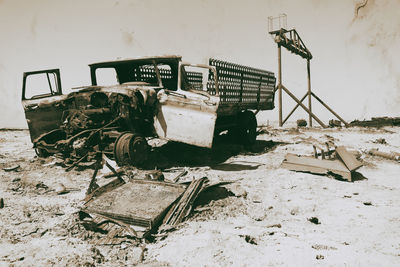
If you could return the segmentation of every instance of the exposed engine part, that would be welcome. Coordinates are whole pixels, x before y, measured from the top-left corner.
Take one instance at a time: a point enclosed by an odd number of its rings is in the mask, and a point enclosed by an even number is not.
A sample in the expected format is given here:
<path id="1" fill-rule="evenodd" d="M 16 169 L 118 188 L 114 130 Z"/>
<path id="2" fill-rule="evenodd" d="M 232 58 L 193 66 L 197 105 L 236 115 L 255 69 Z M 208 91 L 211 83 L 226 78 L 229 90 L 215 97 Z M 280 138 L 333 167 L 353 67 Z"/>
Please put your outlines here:
<path id="1" fill-rule="evenodd" d="M 109 108 L 94 108 L 96 109 L 72 110 L 71 110 L 64 121 L 63 128 L 68 135 L 72 135 L 87 129 L 92 129 L 100 127 L 111 120 L 112 116 L 111 112 Z"/>
<path id="2" fill-rule="evenodd" d="M 109 100 L 111 108 L 112 113 L 120 116 L 123 118 L 129 118 L 132 113 L 137 110 L 141 110 L 138 104 L 137 98 L 132 97 L 132 98 L 125 95 L 119 94 L 111 94 Z"/>
<path id="3" fill-rule="evenodd" d="M 72 148 L 75 154 L 81 156 L 86 155 L 89 150 L 88 146 L 87 145 L 87 138 L 83 137 L 84 138 L 79 138 L 75 140 L 72 144 Z"/>
<path id="4" fill-rule="evenodd" d="M 94 107 L 99 108 L 107 106 L 109 106 L 108 100 L 108 96 L 104 93 L 100 92 L 94 92 L 90 97 L 90 104 Z"/>
<path id="5" fill-rule="evenodd" d="M 136 166 L 141 165 L 146 161 L 148 157 L 149 147 L 146 140 L 143 136 L 137 134 L 127 133 L 123 133 L 115 140 L 114 151 L 114 156 L 116 161 L 118 165 L 122 166 L 123 165 L 131 165 L 131 164 Z"/>

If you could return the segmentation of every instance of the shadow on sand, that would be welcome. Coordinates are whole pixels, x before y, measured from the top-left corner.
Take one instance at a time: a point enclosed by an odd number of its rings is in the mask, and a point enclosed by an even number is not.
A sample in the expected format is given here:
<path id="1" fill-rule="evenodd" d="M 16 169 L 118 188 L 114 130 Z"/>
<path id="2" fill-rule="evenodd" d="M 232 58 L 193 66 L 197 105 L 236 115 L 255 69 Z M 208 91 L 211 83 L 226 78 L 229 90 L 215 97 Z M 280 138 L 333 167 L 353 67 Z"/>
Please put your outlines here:
<path id="1" fill-rule="evenodd" d="M 235 171 L 256 169 L 258 166 L 254 164 L 243 162 L 221 164 L 231 157 L 241 154 L 246 155 L 259 155 L 274 150 L 276 147 L 286 143 L 275 142 L 271 140 L 267 141 L 263 140 L 257 140 L 254 145 L 248 147 L 233 142 L 227 137 L 222 135 L 215 139 L 212 149 L 198 147 L 181 143 L 173 142 L 169 142 L 159 147 L 154 147 L 150 155 L 148 162 L 145 167 L 145 169 L 155 169 L 153 168 L 164 169 L 174 167 L 198 167 L 209 166 L 216 169 Z"/>

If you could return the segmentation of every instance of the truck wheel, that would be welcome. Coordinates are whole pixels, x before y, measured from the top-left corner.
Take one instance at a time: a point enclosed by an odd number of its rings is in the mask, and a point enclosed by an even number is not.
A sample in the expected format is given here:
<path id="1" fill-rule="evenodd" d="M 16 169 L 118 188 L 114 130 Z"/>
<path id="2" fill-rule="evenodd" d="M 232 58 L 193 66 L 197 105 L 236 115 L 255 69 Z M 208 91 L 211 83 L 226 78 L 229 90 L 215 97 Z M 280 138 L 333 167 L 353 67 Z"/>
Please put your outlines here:
<path id="1" fill-rule="evenodd" d="M 42 158 L 46 158 L 50 156 L 51 155 L 47 150 L 40 148 L 35 148 L 35 152 L 38 157 Z"/>
<path id="2" fill-rule="evenodd" d="M 147 160 L 149 147 L 145 138 L 138 134 L 126 133 L 122 133 L 116 140 L 114 146 L 114 156 L 116 161 L 119 166 L 126 165 L 130 165 L 139 166 L 143 164 Z"/>
<path id="3" fill-rule="evenodd" d="M 240 143 L 244 144 L 245 145 L 251 145 L 255 143 L 257 134 L 256 135 L 257 121 L 254 113 L 250 111 L 244 111 L 238 115 L 238 135 Z"/>

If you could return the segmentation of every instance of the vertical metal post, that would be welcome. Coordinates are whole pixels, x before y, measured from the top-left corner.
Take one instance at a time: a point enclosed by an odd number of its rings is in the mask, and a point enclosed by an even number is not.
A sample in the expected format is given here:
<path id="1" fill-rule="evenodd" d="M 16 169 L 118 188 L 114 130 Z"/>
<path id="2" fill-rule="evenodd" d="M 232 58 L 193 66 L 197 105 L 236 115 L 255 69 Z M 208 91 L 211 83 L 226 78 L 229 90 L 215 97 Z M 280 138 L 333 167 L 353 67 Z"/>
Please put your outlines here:
<path id="1" fill-rule="evenodd" d="M 282 86 L 281 67 L 281 46 L 282 45 L 278 44 L 278 97 L 279 115 L 279 126 L 281 127 L 283 126 L 282 119 Z"/>
<path id="2" fill-rule="evenodd" d="M 311 89 L 310 72 L 310 61 L 311 60 L 307 59 L 307 68 L 308 86 L 308 104 L 310 113 L 309 114 L 309 126 L 312 127 L 312 114 L 311 116 L 312 108 L 312 102 Z"/>

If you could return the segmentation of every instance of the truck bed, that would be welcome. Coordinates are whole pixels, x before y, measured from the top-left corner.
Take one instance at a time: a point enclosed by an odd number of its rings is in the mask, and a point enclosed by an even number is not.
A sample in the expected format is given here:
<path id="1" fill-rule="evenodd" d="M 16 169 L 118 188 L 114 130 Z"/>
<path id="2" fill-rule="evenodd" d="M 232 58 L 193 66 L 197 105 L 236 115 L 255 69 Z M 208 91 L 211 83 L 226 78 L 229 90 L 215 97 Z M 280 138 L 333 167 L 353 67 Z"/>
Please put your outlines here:
<path id="1" fill-rule="evenodd" d="M 210 58 L 209 65 L 216 67 L 218 77 L 220 100 L 221 101 L 217 111 L 218 115 L 227 115 L 234 114 L 242 110 L 248 109 L 263 110 L 270 110 L 274 108 L 274 101 L 275 85 L 276 79 L 274 73 L 272 72 L 231 63 Z M 209 82 L 207 87 L 209 94 L 215 94 L 215 83 Z M 210 71 L 209 77 L 209 81 L 213 81 L 213 75 Z"/>
<path id="2" fill-rule="evenodd" d="M 215 67 L 217 72 L 219 88 L 220 102 L 217 112 L 218 115 L 232 115 L 237 113 L 242 110 L 252 109 L 255 110 L 272 110 L 274 107 L 274 98 L 276 77 L 273 72 L 268 71 L 245 66 L 211 58 L 209 58 L 209 65 Z M 195 90 L 203 91 L 203 78 L 202 73 L 194 71 L 187 71 L 186 76 L 187 80 Z M 141 68 L 140 73 L 141 81 L 152 83 L 157 79 L 156 74 L 153 68 Z M 163 84 L 171 84 L 172 76 L 171 70 L 161 68 L 160 73 Z M 216 94 L 213 74 L 210 70 L 207 85 L 207 91 L 212 95 Z"/>

